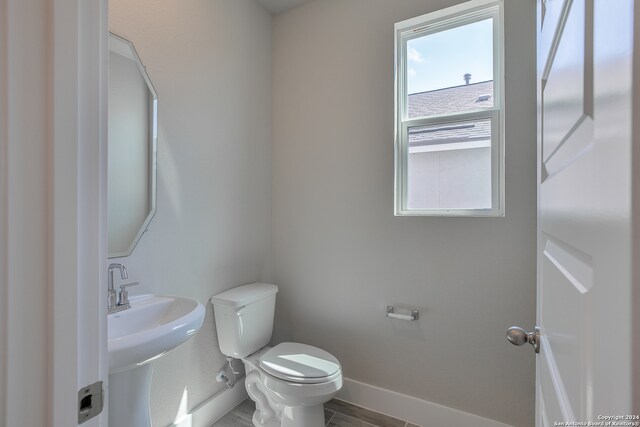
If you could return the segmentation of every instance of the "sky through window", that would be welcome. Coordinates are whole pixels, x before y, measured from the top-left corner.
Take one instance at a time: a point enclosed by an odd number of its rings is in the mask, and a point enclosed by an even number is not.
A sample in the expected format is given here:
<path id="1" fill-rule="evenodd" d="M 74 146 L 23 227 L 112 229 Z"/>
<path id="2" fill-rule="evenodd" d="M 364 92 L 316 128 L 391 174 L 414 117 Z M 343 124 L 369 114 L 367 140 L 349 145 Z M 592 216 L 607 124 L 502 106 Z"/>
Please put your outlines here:
<path id="1" fill-rule="evenodd" d="M 493 80 L 493 19 L 491 18 L 458 27 L 413 39 L 407 42 L 407 81 L 409 94 L 435 90 L 465 84 L 464 74 L 471 74 L 470 82 L 474 83 Z"/>

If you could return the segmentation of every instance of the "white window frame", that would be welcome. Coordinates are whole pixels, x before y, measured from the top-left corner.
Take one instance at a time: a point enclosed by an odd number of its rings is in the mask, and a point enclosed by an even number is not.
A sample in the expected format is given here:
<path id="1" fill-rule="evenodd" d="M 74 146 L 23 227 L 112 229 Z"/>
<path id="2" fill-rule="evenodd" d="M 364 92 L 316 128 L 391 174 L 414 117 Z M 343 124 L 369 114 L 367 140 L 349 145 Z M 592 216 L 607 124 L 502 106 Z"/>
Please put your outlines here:
<path id="1" fill-rule="evenodd" d="M 504 174 L 504 17 L 502 0 L 474 0 L 404 21 L 395 24 L 395 147 L 395 216 L 452 216 L 475 217 L 499 217 L 505 215 Z M 408 113 L 407 57 L 407 42 L 413 39 L 489 18 L 493 18 L 494 105 L 491 109 L 473 110 L 455 113 L 439 114 L 409 119 Z M 491 183 L 492 205 L 490 209 L 424 209 L 408 208 L 408 129 L 414 127 L 451 123 L 487 118 L 491 120 Z"/>

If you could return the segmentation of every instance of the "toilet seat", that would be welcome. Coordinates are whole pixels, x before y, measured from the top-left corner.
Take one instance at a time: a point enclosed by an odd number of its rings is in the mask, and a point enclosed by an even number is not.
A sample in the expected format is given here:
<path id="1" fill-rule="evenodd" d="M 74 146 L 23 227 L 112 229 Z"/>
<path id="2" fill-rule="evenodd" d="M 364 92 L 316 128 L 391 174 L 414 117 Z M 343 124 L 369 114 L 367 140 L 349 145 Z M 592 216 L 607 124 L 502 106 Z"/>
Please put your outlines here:
<path id="1" fill-rule="evenodd" d="M 301 384 L 317 384 L 332 381 L 337 376 L 341 376 L 341 367 L 338 360 L 331 354 L 319 348 L 304 344 L 287 342 L 279 344 L 262 354 L 259 359 L 259 366 L 268 374 L 280 380 Z"/>

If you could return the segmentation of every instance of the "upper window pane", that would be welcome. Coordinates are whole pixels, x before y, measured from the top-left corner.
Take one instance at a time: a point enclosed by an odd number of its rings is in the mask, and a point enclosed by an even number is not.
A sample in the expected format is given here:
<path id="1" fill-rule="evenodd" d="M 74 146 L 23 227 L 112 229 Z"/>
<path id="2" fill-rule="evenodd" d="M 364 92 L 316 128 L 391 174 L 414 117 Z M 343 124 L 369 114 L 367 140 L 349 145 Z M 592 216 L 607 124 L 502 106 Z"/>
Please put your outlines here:
<path id="1" fill-rule="evenodd" d="M 407 94 L 408 117 L 412 118 L 490 108 L 494 107 L 493 71 L 494 67 L 493 54 L 493 17 L 483 20 L 445 30 L 408 40 L 406 48 Z"/>

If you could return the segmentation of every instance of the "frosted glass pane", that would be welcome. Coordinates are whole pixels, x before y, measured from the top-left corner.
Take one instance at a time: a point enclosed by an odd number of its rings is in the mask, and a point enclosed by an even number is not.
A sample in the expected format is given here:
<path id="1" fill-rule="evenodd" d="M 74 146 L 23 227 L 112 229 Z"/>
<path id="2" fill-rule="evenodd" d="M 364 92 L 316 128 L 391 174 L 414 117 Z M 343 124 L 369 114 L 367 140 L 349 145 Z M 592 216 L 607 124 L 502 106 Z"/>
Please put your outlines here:
<path id="1" fill-rule="evenodd" d="M 408 187 L 407 204 L 408 209 L 491 209 L 491 118 L 470 121 L 447 123 L 409 128 L 409 133 L 407 183 Z"/>

